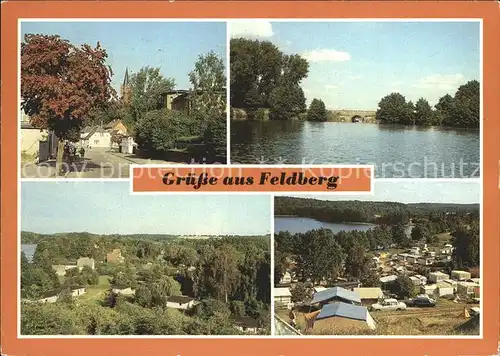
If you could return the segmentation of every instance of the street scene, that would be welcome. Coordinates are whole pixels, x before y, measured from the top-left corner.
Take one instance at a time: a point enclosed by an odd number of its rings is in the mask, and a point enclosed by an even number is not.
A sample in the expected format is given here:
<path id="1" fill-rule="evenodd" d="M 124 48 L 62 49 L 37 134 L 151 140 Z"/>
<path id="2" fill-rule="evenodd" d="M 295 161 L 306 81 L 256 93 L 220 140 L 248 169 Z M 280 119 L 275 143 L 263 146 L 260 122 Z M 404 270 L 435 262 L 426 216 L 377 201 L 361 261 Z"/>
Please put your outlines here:
<path id="1" fill-rule="evenodd" d="M 130 164 L 177 164 L 180 162 L 170 162 L 163 160 L 154 160 L 140 157 L 135 154 L 128 154 L 110 150 L 107 148 L 97 147 L 95 148 L 87 148 L 83 157 L 78 155 L 70 162 L 65 165 L 66 170 L 63 173 L 62 177 L 67 178 L 128 178 L 130 175 Z M 22 166 L 22 177 L 26 178 L 45 177 L 56 177 L 56 159 L 50 159 L 40 163 L 34 162 L 30 163 L 26 161 Z"/>
<path id="2" fill-rule="evenodd" d="M 276 335 L 478 335 L 480 331 L 481 298 L 479 206 L 481 185 L 477 182 L 413 183 L 375 182 L 375 195 L 372 199 L 353 195 L 352 200 L 345 197 L 324 197 L 311 199 L 291 197 L 275 197 L 275 261 L 273 298 L 275 307 Z"/>
<path id="3" fill-rule="evenodd" d="M 22 24 L 21 63 L 20 132 L 21 178 L 124 178 L 129 177 L 129 164 L 194 164 L 226 164 L 226 76 L 226 23 L 166 22 L 132 23 L 102 22 L 89 23 L 82 22 L 31 22 Z M 125 36 L 116 36 L 112 34 L 121 32 Z M 183 38 L 178 38 L 177 33 L 183 33 Z"/>

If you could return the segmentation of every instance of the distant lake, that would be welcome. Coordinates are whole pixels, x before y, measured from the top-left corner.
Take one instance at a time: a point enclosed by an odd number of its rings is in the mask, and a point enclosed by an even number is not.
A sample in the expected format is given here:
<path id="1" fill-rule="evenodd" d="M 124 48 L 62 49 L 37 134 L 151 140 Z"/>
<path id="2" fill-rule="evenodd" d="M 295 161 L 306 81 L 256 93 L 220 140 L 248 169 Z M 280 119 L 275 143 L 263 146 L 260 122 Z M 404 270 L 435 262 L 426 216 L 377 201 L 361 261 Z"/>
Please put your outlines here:
<path id="1" fill-rule="evenodd" d="M 479 177 L 480 147 L 480 136 L 478 130 L 442 128 L 428 128 L 375 124 L 297 121 L 293 120 L 277 121 L 231 121 L 231 163 L 254 164 L 374 164 L 376 168 L 375 176 L 389 178 L 464 178 Z"/>
<path id="2" fill-rule="evenodd" d="M 36 250 L 37 244 L 21 244 L 21 252 L 25 252 L 24 253 L 28 261 L 29 262 L 31 263 L 33 259 L 33 256 Z"/>
<path id="3" fill-rule="evenodd" d="M 288 231 L 291 233 L 303 233 L 310 230 L 323 228 L 332 230 L 334 234 L 343 231 L 351 231 L 355 230 L 362 231 L 366 231 L 378 225 L 373 224 L 355 223 L 336 223 L 322 222 L 314 219 L 294 216 L 274 216 L 274 227 L 275 233 L 283 231 Z"/>

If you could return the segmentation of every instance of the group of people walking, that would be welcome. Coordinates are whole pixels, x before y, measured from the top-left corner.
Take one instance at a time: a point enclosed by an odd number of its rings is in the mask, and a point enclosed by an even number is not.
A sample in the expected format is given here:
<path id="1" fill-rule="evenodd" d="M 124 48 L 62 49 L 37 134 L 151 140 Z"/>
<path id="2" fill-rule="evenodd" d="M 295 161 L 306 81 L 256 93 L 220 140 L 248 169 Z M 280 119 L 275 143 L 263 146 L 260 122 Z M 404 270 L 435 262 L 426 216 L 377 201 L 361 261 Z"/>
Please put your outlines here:
<path id="1" fill-rule="evenodd" d="M 74 161 L 77 157 L 77 149 L 75 145 L 69 142 L 66 142 L 64 148 L 64 159 L 65 161 L 70 163 Z M 78 151 L 80 158 L 84 159 L 85 151 L 84 147 L 80 147 Z"/>

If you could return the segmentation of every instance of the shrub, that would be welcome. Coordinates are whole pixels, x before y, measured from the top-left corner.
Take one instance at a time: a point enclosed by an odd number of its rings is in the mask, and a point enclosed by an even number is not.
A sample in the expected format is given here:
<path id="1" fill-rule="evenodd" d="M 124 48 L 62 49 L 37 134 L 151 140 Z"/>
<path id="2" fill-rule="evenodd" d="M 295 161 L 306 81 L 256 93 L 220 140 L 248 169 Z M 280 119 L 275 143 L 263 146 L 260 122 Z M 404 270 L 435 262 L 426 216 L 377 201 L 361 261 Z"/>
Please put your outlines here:
<path id="1" fill-rule="evenodd" d="M 197 121 L 187 116 L 183 113 L 178 111 L 172 111 L 165 109 L 151 111 L 145 114 L 143 118 L 139 120 L 135 129 L 135 139 L 140 147 L 150 153 L 162 153 L 174 147 L 176 138 L 197 135 L 201 133 L 201 127 Z"/>

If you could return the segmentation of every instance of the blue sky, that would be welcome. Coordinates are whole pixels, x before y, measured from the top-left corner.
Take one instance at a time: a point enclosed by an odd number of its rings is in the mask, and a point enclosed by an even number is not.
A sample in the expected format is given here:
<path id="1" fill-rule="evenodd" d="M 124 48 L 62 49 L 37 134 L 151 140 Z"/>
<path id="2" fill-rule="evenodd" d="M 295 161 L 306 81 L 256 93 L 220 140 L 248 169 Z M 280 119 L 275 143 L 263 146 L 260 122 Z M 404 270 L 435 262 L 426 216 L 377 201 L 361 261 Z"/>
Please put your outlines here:
<path id="1" fill-rule="evenodd" d="M 50 35 L 58 35 L 74 44 L 81 44 L 86 43 L 95 47 L 98 41 L 108 52 L 108 62 L 114 73 L 112 84 L 118 92 L 127 66 L 131 72 L 136 72 L 145 66 L 160 67 L 163 76 L 174 78 L 177 89 L 188 89 L 190 86 L 188 74 L 193 68 L 198 56 L 213 50 L 226 62 L 226 24 L 221 22 L 80 22 L 23 22 L 21 28 L 22 39 L 26 33 L 38 33 Z"/>
<path id="2" fill-rule="evenodd" d="M 443 203 L 466 204 L 475 204 L 480 203 L 480 179 L 462 181 L 459 180 L 444 182 L 429 181 L 424 179 L 407 181 L 403 179 L 398 181 L 385 181 L 375 180 L 373 196 L 363 195 L 316 195 L 307 197 L 323 200 L 335 200 L 339 201 L 344 200 L 377 201 L 389 201 L 407 203 Z M 303 195 L 298 197 L 304 197 Z"/>
<path id="3" fill-rule="evenodd" d="M 181 195 L 133 196 L 129 194 L 129 182 L 23 182 L 21 189 L 21 229 L 40 233 L 75 232 L 85 231 L 94 233 L 107 234 L 161 233 L 168 234 L 223 234 L 245 235 L 268 234 L 270 230 L 270 197 L 261 195 L 246 196 L 242 195 Z"/>
<path id="4" fill-rule="evenodd" d="M 480 80 L 480 22 L 292 22 L 242 21 L 231 23 L 231 37 L 244 37 L 271 41 L 286 53 L 297 53 L 303 55 L 310 62 L 310 71 L 302 86 L 309 102 L 312 98 L 321 98 L 329 109 L 361 109 L 376 110 L 378 103 L 382 97 L 394 91 L 402 93 L 409 100 L 415 101 L 422 97 L 426 98 L 433 106 L 443 94 L 454 94 L 459 86 L 473 79 Z"/>

